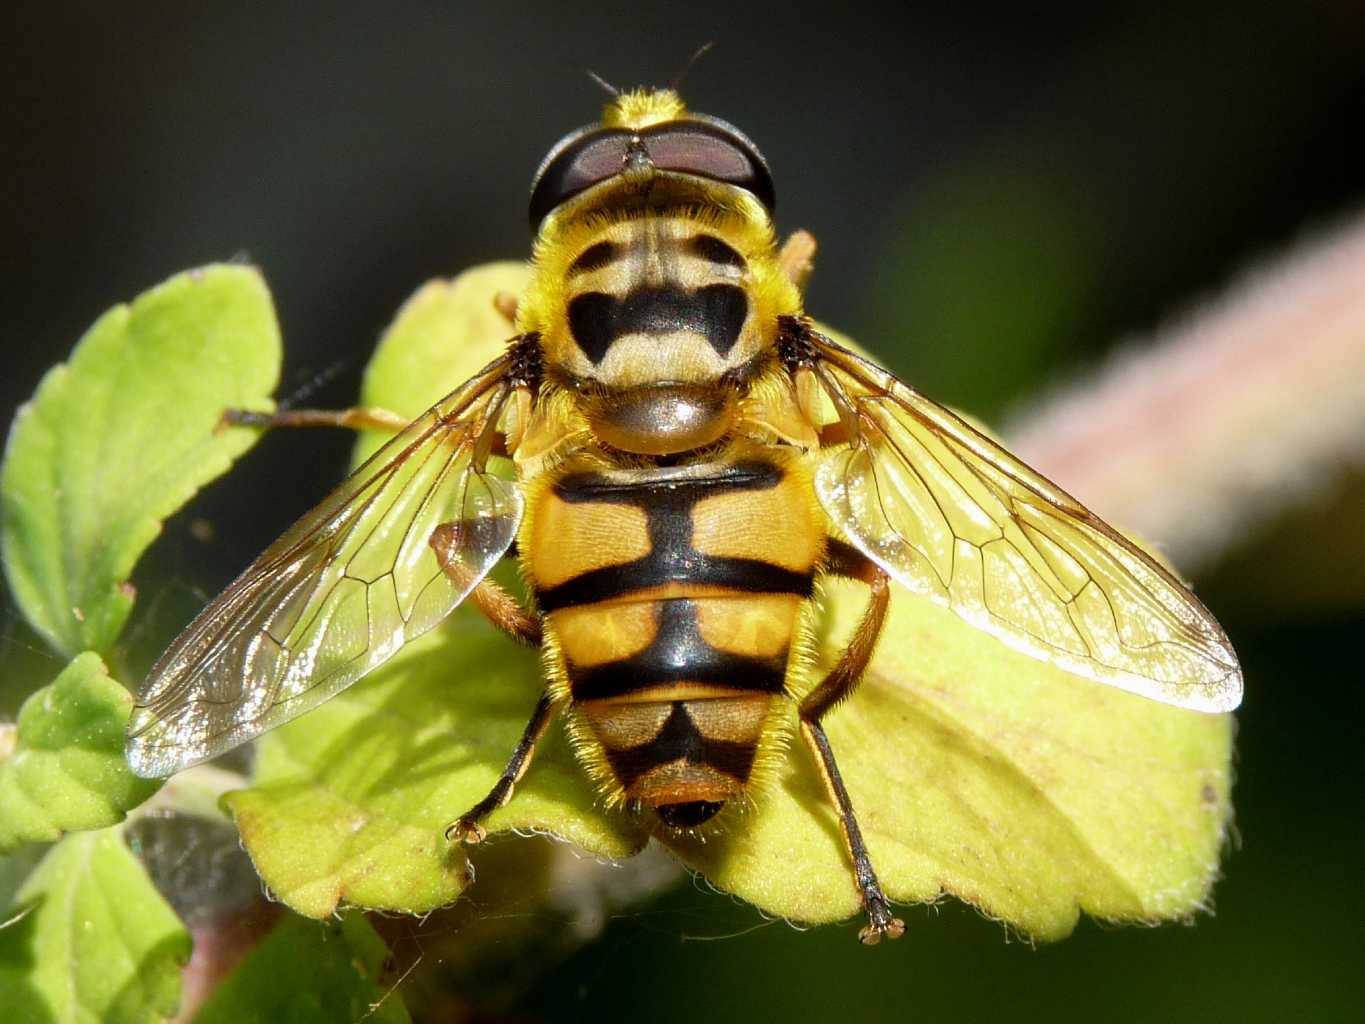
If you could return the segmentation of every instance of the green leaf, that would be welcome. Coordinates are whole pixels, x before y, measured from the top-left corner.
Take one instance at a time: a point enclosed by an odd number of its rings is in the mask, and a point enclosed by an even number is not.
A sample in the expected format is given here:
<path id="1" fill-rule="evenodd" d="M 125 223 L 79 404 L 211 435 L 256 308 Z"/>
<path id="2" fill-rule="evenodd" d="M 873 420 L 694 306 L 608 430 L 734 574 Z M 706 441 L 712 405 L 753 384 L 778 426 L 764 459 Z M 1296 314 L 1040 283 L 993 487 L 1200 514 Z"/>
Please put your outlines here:
<path id="1" fill-rule="evenodd" d="M 85 1022 L 107 1024 L 159 1021 L 174 1015 L 180 999 L 180 969 L 189 959 L 191 938 L 123 842 L 120 828 L 72 835 L 53 847 L 17 894 L 16 905 L 28 911 L 0 933 L 0 1002 L 9 1020 L 28 1022 Z"/>
<path id="2" fill-rule="evenodd" d="M 259 431 L 240 427 L 214 432 L 226 407 L 267 409 L 281 360 L 278 328 L 267 288 L 254 268 L 224 265 L 183 273 L 102 316 L 79 342 L 69 362 L 49 370 L 32 401 L 20 410 L 10 435 L 0 482 L 4 521 L 0 551 L 15 599 L 36 630 L 61 652 L 106 651 L 118 636 L 135 597 L 128 579 L 138 558 L 159 532 L 161 522 L 256 441 Z"/>
<path id="3" fill-rule="evenodd" d="M 331 1024 L 342 1021 L 370 1021 L 379 1024 L 401 1024 L 410 1020 L 399 990 L 380 983 L 389 953 L 384 943 L 362 915 L 353 913 L 339 920 L 321 923 L 289 915 L 228 977 L 194 1018 L 196 1024 L 273 1024 L 277 1022 Z"/>
<path id="4" fill-rule="evenodd" d="M 0 760 L 0 851 L 8 851 L 25 842 L 52 842 L 68 831 L 103 828 L 122 821 L 127 811 L 143 802 L 159 788 L 161 782 L 139 779 L 129 771 L 124 758 L 124 730 L 133 702 L 127 690 L 110 676 L 97 654 L 87 652 L 74 659 L 55 681 L 31 695 L 20 710 L 12 752 Z"/>
<path id="5" fill-rule="evenodd" d="M 1038 939 L 1069 933 L 1082 909 L 1106 919 L 1151 921 L 1187 915 L 1206 900 L 1229 812 L 1231 720 L 1159 705 L 1067 674 L 1014 652 L 926 601 L 897 593 L 879 653 L 858 693 L 829 718 L 828 729 L 885 888 L 895 901 L 924 901 L 951 892 Z M 342 902 L 418 912 L 454 898 L 465 884 L 463 856 L 445 848 L 441 828 L 486 792 L 515 744 L 544 678 L 533 656 L 514 647 L 470 610 L 460 610 L 446 629 L 417 643 L 376 674 L 317 711 L 263 739 L 256 787 L 228 798 L 258 869 L 285 901 L 307 915 L 323 916 Z M 715 883 L 771 913 L 814 924 L 842 920 L 861 910 L 834 814 L 802 743 L 794 740 L 749 809 L 733 806 L 706 840 L 666 838 L 673 850 Z M 430 284 L 410 301 L 384 342 L 367 378 L 364 402 L 411 414 L 419 412 L 497 354 L 508 329 L 490 309 L 495 289 L 518 290 L 524 267 L 477 268 L 450 284 Z M 602 810 L 559 728 L 553 728 L 511 803 L 491 817 L 490 830 L 544 830 L 571 840 L 598 856 L 622 857 L 644 844 L 642 824 Z M 817 629 L 826 667 L 865 606 L 866 594 L 854 584 L 829 583 Z"/>
<path id="6" fill-rule="evenodd" d="M 493 299 L 500 291 L 520 296 L 529 280 L 529 266 L 522 262 L 503 261 L 475 267 L 450 280 L 431 280 L 409 298 L 386 333 L 366 369 L 361 398 L 361 404 L 380 407 L 415 418 L 499 355 L 515 331 L 494 307 Z M 382 434 L 362 434 L 356 449 L 355 464 L 359 464 L 387 439 Z"/>
<path id="7" fill-rule="evenodd" d="M 306 916 L 325 917 L 342 904 L 419 913 L 453 901 L 469 881 L 465 854 L 444 840 L 444 827 L 488 792 L 515 746 L 545 683 L 537 654 L 515 645 L 472 609 L 460 609 L 445 627 L 415 642 L 368 678 L 308 715 L 262 738 L 253 788 L 226 797 L 257 870 L 281 900 Z M 527 273 L 525 264 L 503 263 L 476 268 L 452 280 L 427 283 L 405 305 L 368 368 L 362 402 L 415 416 L 498 355 L 512 330 L 492 305 L 497 291 L 521 292 Z M 556 729 L 537 752 L 534 770 L 518 789 L 516 800 L 489 820 L 490 831 L 532 828 L 559 835 L 602 857 L 621 858 L 641 849 L 646 835 L 595 805 L 594 793 L 562 734 Z M 358 459 L 382 441 L 381 437 L 360 439 Z"/>
<path id="8" fill-rule="evenodd" d="M 453 901 L 469 882 L 469 863 L 442 837 L 445 826 L 487 793 L 514 747 L 544 682 L 538 658 L 513 645 L 470 609 L 460 609 L 440 632 L 417 641 L 373 675 L 310 714 L 261 738 L 254 786 L 225 798 L 261 876 L 280 899 L 304 915 L 323 918 L 342 904 L 419 913 Z M 497 263 L 471 269 L 451 281 L 430 281 L 407 301 L 367 367 L 361 402 L 415 417 L 495 357 L 512 330 L 492 304 L 498 291 L 521 294 L 529 272 L 523 263 Z M 552 729 L 511 803 L 488 820 L 489 833 L 533 828 L 573 840 L 601 857 L 621 858 L 641 849 L 647 837 L 639 827 L 598 808 L 593 790 L 559 729 Z M 385 439 L 378 433 L 360 436 L 354 462 L 364 461 Z"/>
<path id="9" fill-rule="evenodd" d="M 915 903 L 953 894 L 1038 940 L 1060 939 L 1071 932 L 1081 910 L 1111 921 L 1151 922 L 1182 918 L 1206 906 L 1230 816 L 1233 717 L 1180 710 L 1097 684 L 1012 651 L 949 612 L 897 590 L 876 656 L 856 694 L 827 717 L 825 725 L 884 888 L 891 899 Z M 715 884 L 774 914 L 813 925 L 841 920 L 861 912 L 833 811 L 795 726 L 794 706 L 787 717 L 793 740 L 780 768 L 749 814 L 731 816 L 727 833 L 702 843 L 663 837 L 666 845 Z M 828 580 L 818 622 L 821 670 L 829 670 L 866 604 L 866 590 L 845 581 Z M 875 359 L 853 340 L 824 324 L 816 327 L 840 343 Z"/>
<path id="10" fill-rule="evenodd" d="M 262 879 L 281 900 L 305 916 L 324 918 L 341 904 L 420 913 L 453 901 L 470 880 L 465 853 L 444 840 L 444 828 L 488 792 L 515 746 L 543 686 L 536 654 L 518 647 L 472 611 L 458 611 L 447 626 L 418 640 L 368 678 L 309 714 L 261 739 L 254 787 L 225 797 Z M 618 859 L 639 851 L 647 838 L 617 815 L 595 807 L 594 791 L 558 728 L 545 739 L 514 800 L 488 820 L 489 832 L 530 828 L 553 833 L 600 857 Z"/>
<path id="11" fill-rule="evenodd" d="M 885 891 L 895 901 L 925 901 L 953 894 L 1036 939 L 1059 939 L 1072 931 L 1080 910 L 1111 921 L 1152 922 L 1186 916 L 1205 905 L 1230 812 L 1232 717 L 1185 711 L 1090 682 L 1016 653 L 928 602 L 897 593 L 875 660 L 857 693 L 826 719 L 827 731 Z M 667 844 L 715 884 L 776 915 L 811 924 L 838 921 L 860 912 L 835 816 L 803 744 L 795 738 L 780 768 L 749 814 L 733 816 L 726 833 L 705 843 L 670 839 Z M 829 582 L 825 602 L 834 626 L 822 647 L 825 666 L 862 611 L 867 594 L 853 583 Z"/>
<path id="12" fill-rule="evenodd" d="M 6 855 L 0 856 L 0 908 L 7 908 L 13 905 L 18 891 L 47 850 L 36 844 L 28 844 Z M 5 922 L 10 917 L 10 913 L 0 913 L 0 931 L 5 927 Z"/>

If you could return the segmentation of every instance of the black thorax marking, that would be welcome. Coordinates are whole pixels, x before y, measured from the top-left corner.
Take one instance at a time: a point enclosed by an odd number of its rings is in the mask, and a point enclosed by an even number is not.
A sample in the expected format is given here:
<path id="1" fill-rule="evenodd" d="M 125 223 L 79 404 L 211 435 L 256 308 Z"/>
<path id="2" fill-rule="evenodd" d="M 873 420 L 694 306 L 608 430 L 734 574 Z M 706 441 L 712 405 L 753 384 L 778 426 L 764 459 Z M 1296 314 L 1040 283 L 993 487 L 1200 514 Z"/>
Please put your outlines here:
<path id="1" fill-rule="evenodd" d="M 698 501 L 730 491 L 765 490 L 778 486 L 784 475 L 780 467 L 759 461 L 723 466 L 714 477 L 672 477 L 617 482 L 594 472 L 567 476 L 553 485 L 556 496 L 567 503 L 614 503 L 634 506 L 646 514 L 650 553 L 630 562 L 594 569 L 537 593 L 538 604 L 544 613 L 571 606 L 606 601 L 630 593 L 670 583 L 691 583 L 753 593 L 786 593 L 808 598 L 812 592 L 813 572 L 796 572 L 759 559 L 707 555 L 692 545 L 692 509 Z"/>
<path id="2" fill-rule="evenodd" d="M 569 300 L 567 312 L 570 330 L 577 344 L 594 364 L 600 363 L 618 337 L 634 334 L 661 335 L 677 332 L 687 332 L 703 336 L 719 356 L 725 357 L 735 345 L 748 314 L 748 301 L 744 290 L 735 284 L 713 283 L 691 291 L 672 284 L 638 286 L 621 297 L 598 291 L 582 293 Z"/>
<path id="3" fill-rule="evenodd" d="M 622 247 L 608 241 L 601 241 L 590 246 L 579 255 L 567 269 L 566 276 L 571 277 L 607 266 L 621 258 L 623 251 Z"/>
<path id="4" fill-rule="evenodd" d="M 689 237 L 684 245 L 684 251 L 701 258 L 715 265 L 732 267 L 744 270 L 747 266 L 747 262 L 741 254 L 719 238 L 709 234 L 699 234 Z"/>

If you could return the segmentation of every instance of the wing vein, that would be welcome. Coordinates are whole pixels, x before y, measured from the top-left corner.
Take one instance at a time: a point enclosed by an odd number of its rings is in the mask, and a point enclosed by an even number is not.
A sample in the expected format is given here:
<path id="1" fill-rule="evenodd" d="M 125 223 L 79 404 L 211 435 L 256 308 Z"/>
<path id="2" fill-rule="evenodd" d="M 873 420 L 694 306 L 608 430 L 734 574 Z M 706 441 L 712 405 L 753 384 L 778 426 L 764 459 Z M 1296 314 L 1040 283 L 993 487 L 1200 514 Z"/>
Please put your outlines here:
<path id="1" fill-rule="evenodd" d="M 222 752 L 318 705 L 375 668 L 408 642 L 436 625 L 465 598 L 510 546 L 525 508 L 519 484 L 484 472 L 482 462 L 509 384 L 510 353 L 495 361 L 400 432 L 289 530 L 194 620 L 152 668 L 129 722 L 127 752 L 133 771 L 148 777 L 164 776 Z M 473 528 L 456 531 L 457 541 L 438 558 L 429 541 L 438 524 L 473 515 Z M 471 502 L 470 484 L 477 486 L 477 502 Z"/>
<path id="2" fill-rule="evenodd" d="M 1062 490 L 1044 479 L 955 414 L 935 404 L 881 369 L 811 331 L 808 341 L 821 365 L 816 375 L 836 408 L 855 409 L 857 434 L 846 445 L 822 450 L 816 476 L 817 493 L 839 529 L 888 573 L 916 593 L 944 601 L 953 612 L 1027 654 L 1092 679 L 1184 707 L 1208 711 L 1229 710 L 1240 701 L 1242 678 L 1229 643 L 1215 620 L 1169 570 Z M 976 553 L 970 565 L 963 560 L 968 548 Z M 940 566 L 950 566 L 946 581 Z"/>

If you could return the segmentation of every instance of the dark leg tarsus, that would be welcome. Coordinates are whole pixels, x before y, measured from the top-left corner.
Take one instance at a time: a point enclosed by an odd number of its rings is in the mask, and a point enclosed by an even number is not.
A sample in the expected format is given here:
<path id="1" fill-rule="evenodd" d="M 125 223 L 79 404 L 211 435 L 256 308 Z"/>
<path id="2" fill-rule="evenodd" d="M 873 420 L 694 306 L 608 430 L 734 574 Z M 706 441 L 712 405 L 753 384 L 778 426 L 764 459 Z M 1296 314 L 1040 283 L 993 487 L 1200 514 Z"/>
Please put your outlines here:
<path id="1" fill-rule="evenodd" d="M 553 700 L 548 692 L 541 696 L 519 742 L 501 775 L 487 795 L 447 828 L 445 834 L 448 841 L 475 844 L 486 838 L 486 832 L 481 823 L 487 816 L 510 801 L 515 787 L 530 766 L 536 745 L 543 736 L 552 718 L 555 708 Z"/>

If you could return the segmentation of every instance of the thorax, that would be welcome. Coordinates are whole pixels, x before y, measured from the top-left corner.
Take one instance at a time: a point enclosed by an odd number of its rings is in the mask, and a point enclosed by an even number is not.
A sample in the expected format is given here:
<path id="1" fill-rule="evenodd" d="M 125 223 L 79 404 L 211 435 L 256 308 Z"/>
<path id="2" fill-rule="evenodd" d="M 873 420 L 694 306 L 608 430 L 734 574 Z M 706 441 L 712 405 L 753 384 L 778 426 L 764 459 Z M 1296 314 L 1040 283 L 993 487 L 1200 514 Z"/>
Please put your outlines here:
<path id="1" fill-rule="evenodd" d="M 697 383 L 713 381 L 755 354 L 762 341 L 751 296 L 748 259 L 720 227 L 682 216 L 651 215 L 617 221 L 579 240 L 563 273 L 563 337 L 550 340 L 560 367 L 576 378 L 612 388 L 626 388 L 661 383 Z"/>
<path id="2" fill-rule="evenodd" d="M 539 336 L 549 377 L 574 396 L 575 407 L 604 445 L 649 456 L 684 452 L 715 443 L 731 429 L 745 386 L 773 351 L 778 317 L 800 300 L 778 268 L 769 228 L 720 211 L 680 210 L 618 216 L 607 214 L 566 228 L 537 246 L 536 273 L 518 326 Z"/>

